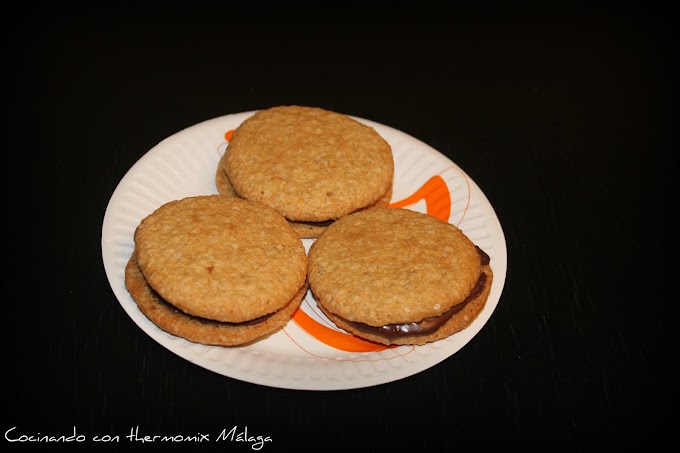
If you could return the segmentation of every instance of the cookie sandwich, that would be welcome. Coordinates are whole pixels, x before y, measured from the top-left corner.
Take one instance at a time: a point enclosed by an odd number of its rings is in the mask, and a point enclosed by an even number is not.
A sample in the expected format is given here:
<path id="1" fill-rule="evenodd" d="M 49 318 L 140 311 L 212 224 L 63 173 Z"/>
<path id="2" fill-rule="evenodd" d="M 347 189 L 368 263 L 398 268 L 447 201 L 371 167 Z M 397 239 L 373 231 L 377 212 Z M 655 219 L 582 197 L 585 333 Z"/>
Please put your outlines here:
<path id="1" fill-rule="evenodd" d="M 387 345 L 424 344 L 445 338 L 468 327 L 477 317 L 485 306 L 493 280 L 493 273 L 488 255 L 478 247 L 457 227 L 427 214 L 406 209 L 388 208 L 370 208 L 344 217 L 333 223 L 310 247 L 308 258 L 308 282 L 318 306 L 329 319 L 345 331 L 368 340 Z"/>
<path id="2" fill-rule="evenodd" d="M 125 286 L 142 313 L 162 330 L 195 343 L 223 346 L 243 345 L 263 338 L 285 326 L 305 295 L 308 287 L 306 281 L 307 257 L 301 240 L 284 218 L 266 206 L 238 198 L 215 195 L 203 195 L 171 201 L 161 206 L 141 221 L 134 233 L 134 250 L 125 270 Z"/>
<path id="3" fill-rule="evenodd" d="M 345 215 L 370 207 L 388 205 L 391 200 L 394 164 L 391 146 L 376 130 L 346 115 L 319 108 L 293 105 L 274 107 L 258 111 L 235 129 L 224 155 L 219 161 L 215 176 L 215 184 L 220 195 L 235 196 L 269 206 L 288 220 L 300 237 L 316 238 L 330 224 Z"/>

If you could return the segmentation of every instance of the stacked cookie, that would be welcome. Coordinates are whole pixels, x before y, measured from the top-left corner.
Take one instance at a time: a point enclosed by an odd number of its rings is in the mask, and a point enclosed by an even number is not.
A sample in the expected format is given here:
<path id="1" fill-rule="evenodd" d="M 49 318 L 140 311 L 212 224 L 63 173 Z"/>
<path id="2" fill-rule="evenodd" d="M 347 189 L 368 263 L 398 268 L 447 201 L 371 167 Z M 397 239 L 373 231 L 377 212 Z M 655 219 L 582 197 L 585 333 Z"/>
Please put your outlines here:
<path id="1" fill-rule="evenodd" d="M 467 327 L 474 321 L 485 306 L 493 280 L 493 274 L 488 255 L 480 249 L 458 228 L 429 215 L 405 209 L 385 208 L 372 208 L 343 217 L 330 226 L 312 245 L 309 251 L 308 283 L 320 309 L 339 327 L 357 336 L 385 345 L 424 344 L 445 338 Z"/>
<path id="2" fill-rule="evenodd" d="M 394 165 L 391 147 L 374 129 L 342 114 L 318 108 L 299 106 L 280 106 L 259 111 L 247 119 L 235 130 L 225 153 L 219 163 L 214 177 L 219 194 L 239 197 L 269 206 L 287 219 L 301 238 L 314 238 L 319 236 L 329 224 L 345 215 L 368 207 L 388 205 L 392 194 Z"/>
<path id="3" fill-rule="evenodd" d="M 219 195 L 194 196 L 166 203 L 141 221 L 134 234 L 135 249 L 127 264 L 125 278 L 127 289 L 145 316 L 163 330 L 196 343 L 233 347 L 257 341 L 285 326 L 309 289 L 326 317 L 348 333 L 382 345 L 423 344 L 443 339 L 471 325 L 485 306 L 493 280 L 489 257 L 455 226 L 431 216 L 406 209 L 389 208 L 394 169 L 391 147 L 375 130 L 341 114 L 311 107 L 285 106 L 258 111 L 236 129 L 214 175 Z M 301 239 L 315 238 L 307 256 Z"/>
<path id="4" fill-rule="evenodd" d="M 233 197 L 208 195 L 184 198 L 164 204 L 141 221 L 134 234 L 135 249 L 126 267 L 124 284 L 144 315 L 163 330 L 196 343 L 224 346 L 242 345 L 263 338 L 285 325 L 306 294 L 308 288 L 306 280 L 307 258 L 302 242 L 284 218 L 266 206 Z"/>

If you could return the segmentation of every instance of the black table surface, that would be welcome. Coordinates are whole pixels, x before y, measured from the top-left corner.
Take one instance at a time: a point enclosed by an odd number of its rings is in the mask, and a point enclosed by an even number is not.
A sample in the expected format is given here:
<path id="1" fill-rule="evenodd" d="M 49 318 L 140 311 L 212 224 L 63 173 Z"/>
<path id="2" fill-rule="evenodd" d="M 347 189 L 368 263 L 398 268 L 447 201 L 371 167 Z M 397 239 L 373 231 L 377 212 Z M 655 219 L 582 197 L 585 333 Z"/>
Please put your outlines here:
<path id="1" fill-rule="evenodd" d="M 670 118 L 675 81 L 672 16 L 661 7 L 568 10 L 442 8 L 298 7 L 236 6 L 225 4 L 218 8 L 109 9 L 9 8 L 3 19 L 3 132 L 6 257 L 4 269 L 2 451 L 133 450 L 251 451 L 256 445 L 246 442 L 216 442 L 219 432 L 233 427 L 269 438 L 262 451 L 364 451 L 507 449 L 583 451 L 605 447 L 621 450 L 660 446 L 675 433 L 678 393 L 673 365 L 677 358 L 674 248 L 673 143 Z M 415 375 L 371 387 L 332 391 L 309 391 L 269 387 L 229 378 L 189 362 L 156 342 L 126 314 L 108 282 L 102 261 L 101 228 L 110 197 L 129 168 L 160 140 L 196 123 L 223 115 L 291 104 L 315 106 L 368 119 L 408 133 L 450 158 L 478 184 L 496 211 L 505 235 L 508 257 L 507 278 L 496 310 L 478 334 L 453 356 Z M 137 426 L 140 435 L 187 436 L 205 434 L 209 442 L 140 442 L 125 437 Z M 103 444 L 94 439 L 108 435 L 121 441 Z M 75 431 L 81 442 L 66 442 Z"/>

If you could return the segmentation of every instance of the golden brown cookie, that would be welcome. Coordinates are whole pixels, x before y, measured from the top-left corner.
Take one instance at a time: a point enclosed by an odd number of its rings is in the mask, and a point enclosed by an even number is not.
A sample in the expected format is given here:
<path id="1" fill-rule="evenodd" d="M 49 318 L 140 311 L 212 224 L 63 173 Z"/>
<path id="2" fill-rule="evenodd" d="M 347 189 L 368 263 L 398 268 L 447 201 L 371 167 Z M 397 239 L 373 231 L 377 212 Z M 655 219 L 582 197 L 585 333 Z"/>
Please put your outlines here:
<path id="1" fill-rule="evenodd" d="M 289 220 L 290 225 L 300 238 L 317 238 L 326 228 L 333 221 L 315 222 L 302 222 Z M 226 173 L 226 169 L 224 168 L 225 154 L 221 157 L 216 171 L 215 180 L 216 187 L 219 194 L 225 196 L 231 196 L 238 197 Z M 390 186 L 382 198 L 370 207 L 388 207 L 391 200 L 392 192 L 392 186 Z"/>
<path id="2" fill-rule="evenodd" d="M 163 329 L 188 339 L 204 338 L 203 342 L 215 343 L 217 336 L 221 345 L 233 345 L 262 336 L 283 325 L 301 301 L 305 291 L 307 258 L 301 240 L 282 216 L 266 206 L 238 198 L 215 195 L 189 197 L 164 204 L 141 221 L 134 234 L 135 248 L 126 270 L 126 285 L 132 297 L 149 319 Z"/>
<path id="3" fill-rule="evenodd" d="M 140 310 L 147 318 L 164 331 L 192 342 L 217 346 L 239 346 L 259 340 L 285 326 L 304 297 L 308 288 L 306 284 L 301 287 L 297 294 L 282 308 L 272 313 L 248 322 L 236 323 L 221 322 L 193 316 L 181 311 L 161 298 L 147 283 L 133 256 L 127 263 L 125 271 L 125 283 L 127 288 Z"/>
<path id="4" fill-rule="evenodd" d="M 258 111 L 242 123 L 234 132 L 223 158 L 218 166 L 225 169 L 225 174 L 215 173 L 218 189 L 228 182 L 239 197 L 269 206 L 292 222 L 315 223 L 331 222 L 345 215 L 374 205 L 389 196 L 393 182 L 394 165 L 391 147 L 374 129 L 342 114 L 318 108 L 298 106 L 281 106 Z"/>
<path id="5" fill-rule="evenodd" d="M 224 167 L 224 162 L 226 159 L 226 152 L 219 160 L 215 176 L 215 182 L 216 188 L 219 194 L 225 196 L 234 196 L 238 197 L 226 173 L 226 169 Z"/>
<path id="6" fill-rule="evenodd" d="M 469 326 L 485 306 L 494 276 L 487 256 L 458 228 L 429 215 L 406 209 L 382 208 L 371 208 L 342 217 L 332 224 L 310 247 L 308 261 L 308 282 L 319 307 L 336 325 L 353 334 L 383 344 L 423 344 L 445 338 Z"/>

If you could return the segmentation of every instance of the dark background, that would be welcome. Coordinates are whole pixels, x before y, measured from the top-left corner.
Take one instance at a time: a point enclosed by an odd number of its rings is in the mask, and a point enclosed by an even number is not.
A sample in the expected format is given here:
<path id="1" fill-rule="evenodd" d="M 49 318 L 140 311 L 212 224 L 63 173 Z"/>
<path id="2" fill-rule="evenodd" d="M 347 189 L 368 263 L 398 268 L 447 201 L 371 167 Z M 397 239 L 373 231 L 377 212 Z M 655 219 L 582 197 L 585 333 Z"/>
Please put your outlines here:
<path id="1" fill-rule="evenodd" d="M 584 451 L 599 449 L 635 450 L 672 441 L 678 420 L 675 365 L 678 344 L 674 253 L 677 197 L 670 194 L 676 180 L 676 139 L 670 118 L 675 109 L 675 15 L 655 2 L 633 7 L 566 9 L 424 7 L 424 3 L 380 8 L 350 3 L 335 7 L 247 7 L 225 3 L 221 7 L 95 8 L 6 7 L 2 18 L 4 199 L 5 263 L 4 270 L 2 433 L 15 426 L 24 434 L 69 434 L 76 425 L 79 434 L 127 434 L 134 425 L 147 434 L 215 434 L 234 425 L 274 438 L 263 451 L 350 451 L 364 446 L 373 451 L 443 451 L 505 449 Z M 369 119 L 402 130 L 443 152 L 471 176 L 493 204 L 506 235 L 509 268 L 503 294 L 491 319 L 471 342 L 449 359 L 412 377 L 370 388 L 327 393 L 268 388 L 227 378 L 187 362 L 153 341 L 126 315 L 108 284 L 101 258 L 101 226 L 109 198 L 128 169 L 158 142 L 184 128 L 213 117 L 285 104 L 316 106 Z M 247 444 L 198 444 L 194 450 L 250 451 Z M 30 451 L 31 445 L 6 442 L 3 435 L 3 450 Z M 123 443 L 118 447 L 150 452 L 159 446 Z M 37 444 L 34 451 L 55 451 L 64 445 Z M 189 446 L 162 444 L 163 449 L 181 451 Z"/>

